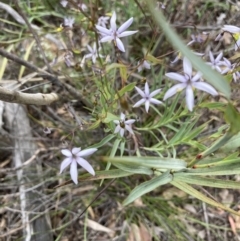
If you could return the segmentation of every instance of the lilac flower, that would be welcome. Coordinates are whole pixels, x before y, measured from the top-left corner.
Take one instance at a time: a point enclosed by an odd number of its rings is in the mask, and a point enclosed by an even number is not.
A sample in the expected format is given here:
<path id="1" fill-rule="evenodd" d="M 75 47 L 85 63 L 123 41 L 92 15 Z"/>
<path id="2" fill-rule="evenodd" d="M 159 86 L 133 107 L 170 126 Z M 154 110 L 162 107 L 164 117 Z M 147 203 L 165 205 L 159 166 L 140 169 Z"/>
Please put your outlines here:
<path id="1" fill-rule="evenodd" d="M 70 174 L 73 181 L 76 185 L 78 182 L 78 175 L 77 164 L 78 164 L 84 168 L 86 170 L 92 175 L 94 176 L 95 174 L 95 172 L 91 165 L 84 159 L 82 157 L 91 155 L 92 154 L 97 150 L 96 148 L 92 148 L 84 150 L 81 151 L 81 148 L 77 148 L 75 146 L 72 150 L 66 149 L 61 150 L 62 154 L 66 156 L 66 157 L 61 164 L 60 173 L 61 174 L 66 167 L 70 165 Z"/>
<path id="2" fill-rule="evenodd" d="M 158 94 L 159 92 L 160 94 L 161 89 L 158 89 L 154 91 L 151 93 L 149 93 L 149 86 L 147 82 L 145 84 L 145 91 L 143 92 L 140 88 L 136 87 L 135 88 L 139 94 L 140 95 L 142 96 L 142 99 L 137 102 L 133 107 L 133 108 L 138 107 L 144 103 L 145 103 L 145 107 L 147 114 L 150 106 L 150 103 L 155 104 L 161 104 L 162 102 L 152 97 Z"/>
<path id="3" fill-rule="evenodd" d="M 156 5 L 155 9 L 157 10 L 161 9 L 165 9 L 166 8 L 164 4 L 161 2 L 157 2 Z"/>
<path id="4" fill-rule="evenodd" d="M 73 23 L 74 25 L 75 19 L 72 17 L 64 17 L 64 22 L 63 26 L 66 27 L 73 28 Z"/>
<path id="5" fill-rule="evenodd" d="M 239 71 L 235 71 L 234 73 L 234 70 L 236 66 L 236 64 L 231 64 L 231 62 L 226 58 L 222 58 L 225 60 L 222 63 L 222 65 L 226 67 L 226 68 L 223 69 L 225 70 L 222 70 L 221 74 L 225 74 L 229 72 L 232 73 L 233 71 L 233 75 L 232 76 L 235 82 L 237 82 L 237 78 L 238 80 L 240 77 L 240 73 Z"/>
<path id="6" fill-rule="evenodd" d="M 78 6 L 82 11 L 86 12 L 88 9 L 87 5 L 83 3 L 79 3 L 81 4 L 78 4 Z"/>
<path id="7" fill-rule="evenodd" d="M 239 50 L 237 49 L 240 48 L 240 28 L 236 26 L 232 25 L 223 25 L 225 26 L 221 29 L 224 31 L 226 31 L 232 33 L 234 37 L 235 41 L 235 51 Z"/>
<path id="8" fill-rule="evenodd" d="M 133 131 L 131 127 L 131 123 L 132 125 L 135 121 L 135 119 L 130 119 L 126 121 L 125 120 L 125 114 L 121 113 L 120 118 L 120 120 L 114 120 L 113 122 L 117 125 L 114 131 L 114 133 L 119 133 L 122 138 L 124 135 L 125 129 L 130 132 L 130 133 L 134 135 Z"/>
<path id="9" fill-rule="evenodd" d="M 85 54 L 85 58 L 92 58 L 92 62 L 95 64 L 97 56 L 98 57 L 102 58 L 104 57 L 100 54 L 97 53 L 100 51 L 101 47 L 99 47 L 98 51 L 96 48 L 96 42 L 95 44 L 94 42 L 93 47 L 89 46 L 88 44 L 87 47 L 90 53 L 86 55 Z"/>
<path id="10" fill-rule="evenodd" d="M 193 35 L 192 33 L 191 38 L 192 40 L 188 43 L 187 44 L 188 46 L 194 43 L 203 43 L 204 41 L 202 37 L 198 34 L 199 35 Z"/>
<path id="11" fill-rule="evenodd" d="M 75 65 L 74 61 L 74 57 L 72 52 L 71 51 L 67 51 L 64 55 L 64 61 L 67 67 L 73 67 Z"/>
<path id="12" fill-rule="evenodd" d="M 196 88 L 200 90 L 204 91 L 214 96 L 218 94 L 216 90 L 210 85 L 207 83 L 197 81 L 200 80 L 202 74 L 199 72 L 193 76 L 192 66 L 190 61 L 185 57 L 184 56 L 183 63 L 184 75 L 183 75 L 176 73 L 166 73 L 165 75 L 169 78 L 180 82 L 181 83 L 175 85 L 168 90 L 165 94 L 164 96 L 164 100 L 168 99 L 174 95 L 178 92 L 184 90 L 182 89 L 186 89 L 186 103 L 189 110 L 192 111 L 194 106 L 194 96 L 193 89 Z"/>
<path id="13" fill-rule="evenodd" d="M 115 11 L 114 11 L 110 20 L 110 29 L 108 29 L 98 25 L 95 25 L 102 37 L 100 41 L 101 42 L 105 42 L 113 40 L 115 45 L 117 46 L 120 51 L 125 52 L 125 49 L 123 44 L 121 40 L 120 39 L 121 37 L 125 37 L 136 33 L 137 31 L 125 31 L 132 23 L 133 22 L 133 18 L 131 18 L 124 23 L 117 29 L 116 24 L 116 15 Z"/>
<path id="14" fill-rule="evenodd" d="M 147 61 L 145 60 L 141 63 L 142 62 L 138 61 L 138 66 L 139 64 L 138 68 L 138 72 L 142 71 L 144 69 L 150 69 L 151 67 L 150 63 Z"/>
<path id="15" fill-rule="evenodd" d="M 67 0 L 61 0 L 60 3 L 64 8 L 67 6 L 68 2 Z"/>
<path id="16" fill-rule="evenodd" d="M 211 51 L 209 51 L 209 55 L 210 59 L 211 62 L 208 62 L 206 63 L 212 67 L 212 69 L 216 69 L 217 71 L 221 73 L 222 69 L 221 71 L 220 65 L 222 64 L 222 61 L 219 61 L 222 59 L 223 55 L 223 54 L 221 51 L 219 54 L 216 58 L 215 60 L 214 57 Z"/>
<path id="17" fill-rule="evenodd" d="M 106 28 L 106 24 L 107 24 L 110 17 L 106 16 L 102 16 L 98 18 L 98 21 L 97 25 L 101 26 L 105 28 Z"/>
<path id="18" fill-rule="evenodd" d="M 224 31 L 225 31 L 235 34 L 236 33 L 240 33 L 240 28 L 233 25 L 223 25 L 225 26 L 221 29 Z"/>

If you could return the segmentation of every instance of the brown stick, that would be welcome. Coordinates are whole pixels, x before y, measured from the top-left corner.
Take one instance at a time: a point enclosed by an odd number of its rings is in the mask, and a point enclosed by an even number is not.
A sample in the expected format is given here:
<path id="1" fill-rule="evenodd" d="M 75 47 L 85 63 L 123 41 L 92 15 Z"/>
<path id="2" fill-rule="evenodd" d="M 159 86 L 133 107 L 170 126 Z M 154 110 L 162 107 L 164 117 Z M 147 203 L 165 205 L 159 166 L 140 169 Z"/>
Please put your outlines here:
<path id="1" fill-rule="evenodd" d="M 48 105 L 54 102 L 59 100 L 59 96 L 55 93 L 44 94 L 40 93 L 33 94 L 20 92 L 19 91 L 11 90 L 5 89 L 7 88 L 0 87 L 0 100 L 7 102 L 13 103 L 26 104 L 31 105 L 29 104 L 38 105 Z"/>

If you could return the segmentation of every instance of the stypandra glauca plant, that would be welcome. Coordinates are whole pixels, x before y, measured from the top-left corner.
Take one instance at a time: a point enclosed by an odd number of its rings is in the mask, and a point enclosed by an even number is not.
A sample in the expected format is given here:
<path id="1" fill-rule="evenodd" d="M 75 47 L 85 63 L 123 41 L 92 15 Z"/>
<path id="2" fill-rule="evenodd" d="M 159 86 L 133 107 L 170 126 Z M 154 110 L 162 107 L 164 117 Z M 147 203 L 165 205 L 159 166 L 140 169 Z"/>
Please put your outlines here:
<path id="1" fill-rule="evenodd" d="M 92 116 L 84 123 L 83 128 L 87 131 L 99 130 L 103 131 L 103 137 L 99 142 L 81 149 L 73 137 L 70 145 L 61 151 L 64 156 L 61 166 L 61 175 L 66 174 L 65 170 L 70 165 L 70 177 L 75 184 L 85 180 L 100 180 L 120 178 L 140 174 L 146 176 L 145 181 L 136 186 L 123 201 L 123 205 L 127 205 L 144 195 L 163 185 L 170 184 L 198 199 L 219 208 L 238 214 L 235 210 L 225 206 L 198 190 L 196 186 L 239 189 L 240 182 L 227 180 L 217 177 L 219 176 L 240 174 L 240 159 L 238 149 L 240 145 L 240 115 L 230 98 L 230 82 L 238 82 L 240 77 L 238 64 L 227 58 L 224 52 L 214 53 L 211 49 L 206 53 L 200 53 L 193 47 L 203 44 L 204 40 L 198 34 L 192 35 L 192 41 L 183 41 L 166 20 L 167 13 L 164 5 L 158 6 L 151 1 L 146 1 L 142 3 L 149 10 L 144 15 L 149 19 L 148 24 L 152 31 L 152 41 L 148 43 L 147 47 L 141 46 L 143 50 L 140 54 L 133 51 L 137 42 L 137 38 L 141 38 L 142 34 L 130 13 L 126 16 L 114 9 L 105 10 L 106 14 L 90 16 L 88 10 L 88 6 L 80 6 L 70 1 L 61 1 L 62 7 L 71 9 L 76 8 L 86 16 L 80 20 L 78 16 L 65 18 L 64 22 L 59 31 L 65 34 L 81 24 L 83 36 L 88 36 L 88 43 L 85 47 L 85 55 L 79 60 L 78 66 L 88 69 L 89 73 L 86 77 L 90 82 L 91 92 L 82 92 L 87 103 Z M 166 52 L 159 57 L 153 55 L 154 43 L 162 33 L 176 51 L 175 60 L 171 61 L 173 55 Z M 226 32 L 232 33 L 235 52 L 238 48 L 240 30 L 237 26 L 225 25 L 216 37 L 215 43 L 220 40 Z M 215 121 L 207 115 L 214 110 L 226 121 L 213 130 L 209 130 L 209 126 Z M 76 67 L 76 56 L 81 52 L 72 47 L 72 53 L 65 56 L 65 63 L 67 67 Z M 90 163 L 91 155 L 106 165 L 104 170 L 94 170 Z M 83 167 L 89 174 L 78 175 L 78 166 Z M 177 71 L 170 70 L 177 62 L 181 68 Z"/>

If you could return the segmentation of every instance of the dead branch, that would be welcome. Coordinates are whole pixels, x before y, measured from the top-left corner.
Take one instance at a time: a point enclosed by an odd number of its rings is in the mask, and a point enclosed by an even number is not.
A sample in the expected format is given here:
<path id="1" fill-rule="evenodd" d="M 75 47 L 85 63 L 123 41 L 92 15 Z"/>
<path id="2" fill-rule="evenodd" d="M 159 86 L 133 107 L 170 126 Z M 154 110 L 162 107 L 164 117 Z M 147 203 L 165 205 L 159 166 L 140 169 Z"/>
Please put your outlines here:
<path id="1" fill-rule="evenodd" d="M 35 105 L 49 105 L 54 102 L 59 100 L 59 96 L 55 93 L 44 94 L 40 93 L 33 94 L 20 92 L 21 91 L 9 90 L 5 88 L 1 87 L 0 88 L 0 100 L 7 102 L 14 103 L 24 104 Z"/>

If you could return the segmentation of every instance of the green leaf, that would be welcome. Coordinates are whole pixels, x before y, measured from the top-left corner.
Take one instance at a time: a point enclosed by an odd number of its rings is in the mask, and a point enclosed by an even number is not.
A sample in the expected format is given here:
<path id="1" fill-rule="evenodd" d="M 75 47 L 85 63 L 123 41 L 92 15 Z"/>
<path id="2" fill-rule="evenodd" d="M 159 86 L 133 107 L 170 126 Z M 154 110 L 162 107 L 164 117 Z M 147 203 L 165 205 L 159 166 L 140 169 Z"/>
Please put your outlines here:
<path id="1" fill-rule="evenodd" d="M 240 115 L 237 109 L 229 102 L 225 110 L 224 117 L 227 123 L 230 124 L 230 128 L 229 132 L 233 134 L 238 134 L 236 133 L 240 132 L 240 124 L 239 126 L 240 120 Z"/>
<path id="2" fill-rule="evenodd" d="M 228 151 L 237 149 L 240 145 L 240 133 L 237 133 L 239 134 L 233 136 L 221 149 L 224 151 Z"/>
<path id="3" fill-rule="evenodd" d="M 171 184 L 183 191 L 196 198 L 204 202 L 216 207 L 227 211 L 231 213 L 235 214 L 239 216 L 239 213 L 230 208 L 227 207 L 220 203 L 219 203 L 212 199 L 204 195 L 191 186 L 183 182 L 177 181 L 172 181 Z"/>
<path id="4" fill-rule="evenodd" d="M 112 120 L 117 120 L 121 119 L 117 116 L 109 112 L 106 113 L 102 115 L 106 117 L 101 121 L 104 123 L 108 123 L 114 121 Z"/>
<path id="5" fill-rule="evenodd" d="M 228 132 L 223 136 L 221 137 L 216 141 L 211 145 L 213 146 L 211 146 L 203 152 L 198 154 L 197 157 L 197 159 L 200 159 L 205 157 L 210 154 L 214 152 L 223 146 L 232 138 L 233 134 L 229 132 Z"/>
<path id="6" fill-rule="evenodd" d="M 134 174 L 140 174 L 149 175 L 153 175 L 153 170 L 151 168 L 142 166 L 138 166 L 129 164 L 127 164 L 113 163 L 114 166 L 120 169 L 128 172 Z"/>
<path id="7" fill-rule="evenodd" d="M 125 66 L 123 67 L 122 67 L 119 69 L 121 78 L 122 80 L 122 82 L 126 83 L 127 79 L 127 67 Z"/>
<path id="8" fill-rule="evenodd" d="M 93 145 L 88 148 L 99 148 L 106 144 L 116 136 L 113 134 L 109 134 L 109 135 L 102 139 L 100 142 Z"/>
<path id="9" fill-rule="evenodd" d="M 121 139 L 116 139 L 111 150 L 110 157 L 114 157 L 118 149 L 119 145 L 121 141 Z M 109 170 L 111 166 L 111 162 L 108 161 L 107 165 L 105 170 Z M 101 186 L 104 180 L 103 178 L 100 184 L 100 186 Z"/>
<path id="10" fill-rule="evenodd" d="M 185 169 L 183 173 L 185 174 L 183 175 L 209 175 L 213 176 L 220 175 L 229 175 L 240 174 L 240 161 L 237 161 L 236 163 L 225 165 L 214 166 L 210 166 L 207 168 L 194 168 L 196 169 L 191 168 Z"/>
<path id="11" fill-rule="evenodd" d="M 124 157 L 103 157 L 104 162 L 105 161 L 123 164 L 127 165 L 131 165 L 148 167 L 156 169 L 165 169 L 180 170 L 185 168 L 186 166 L 186 162 L 183 160 L 170 158 L 156 157 L 135 157 L 137 156 L 132 157 L 126 156 L 122 156 Z"/>
<path id="12" fill-rule="evenodd" d="M 138 186 L 134 188 L 126 199 L 124 200 L 123 205 L 125 206 L 129 204 L 138 198 L 147 193 L 153 190 L 162 185 L 164 185 L 172 181 L 172 174 L 168 173 L 170 172 L 166 172 L 161 175 L 156 177 L 155 177 L 148 181 L 142 183 Z"/>
<path id="13" fill-rule="evenodd" d="M 115 96 L 115 100 L 119 99 L 119 97 L 121 97 L 127 92 L 129 92 L 133 90 L 136 84 L 136 82 L 132 82 L 134 83 L 131 83 L 125 86 L 120 90 L 118 92 Z"/>
<path id="14" fill-rule="evenodd" d="M 82 181 L 97 180 L 110 179 L 124 177 L 132 175 L 132 173 L 128 172 L 118 169 L 114 169 L 110 170 L 98 171 L 95 173 L 95 176 L 93 176 L 89 174 L 84 174 L 82 175 L 78 178 L 79 182 Z"/>
<path id="15" fill-rule="evenodd" d="M 204 108 L 213 109 L 217 109 L 221 111 L 226 110 L 223 108 L 227 105 L 225 103 L 217 102 L 203 102 L 201 103 L 197 106 Z"/>
<path id="16" fill-rule="evenodd" d="M 187 183 L 196 185 L 212 187 L 219 188 L 226 188 L 235 189 L 239 189 L 240 185 L 240 182 L 234 181 L 225 180 L 213 178 L 206 177 L 200 176 L 190 176 L 182 175 L 182 173 L 177 173 L 175 174 L 174 175 L 174 181 L 181 181 Z"/>
<path id="17" fill-rule="evenodd" d="M 96 121 L 89 127 L 88 126 L 88 130 L 92 130 L 95 129 L 100 125 L 101 121 L 100 119 Z"/>
<path id="18" fill-rule="evenodd" d="M 146 57 L 146 60 L 148 60 L 154 64 L 162 64 L 163 62 L 163 60 L 159 59 L 158 59 L 149 53 L 148 53 Z"/>
<path id="19" fill-rule="evenodd" d="M 122 64 L 114 63 L 109 65 L 106 67 L 106 70 L 107 74 L 110 70 L 118 68 L 125 68 L 126 66 Z"/>
<path id="20" fill-rule="evenodd" d="M 221 92 L 229 99 L 230 99 L 230 88 L 229 83 L 225 80 L 223 76 L 218 73 L 214 70 L 208 65 L 200 58 L 193 53 L 180 38 L 177 33 L 173 30 L 169 23 L 166 20 L 162 12 L 163 11 L 156 10 L 155 7 L 154 1 L 148 0 L 144 2 L 148 5 L 150 11 L 154 18 L 156 22 L 161 28 L 166 36 L 169 40 L 174 48 L 181 51 L 182 54 L 187 57 L 189 61 L 191 61 L 192 64 L 195 69 L 200 71 L 205 79 L 217 89 Z"/>

